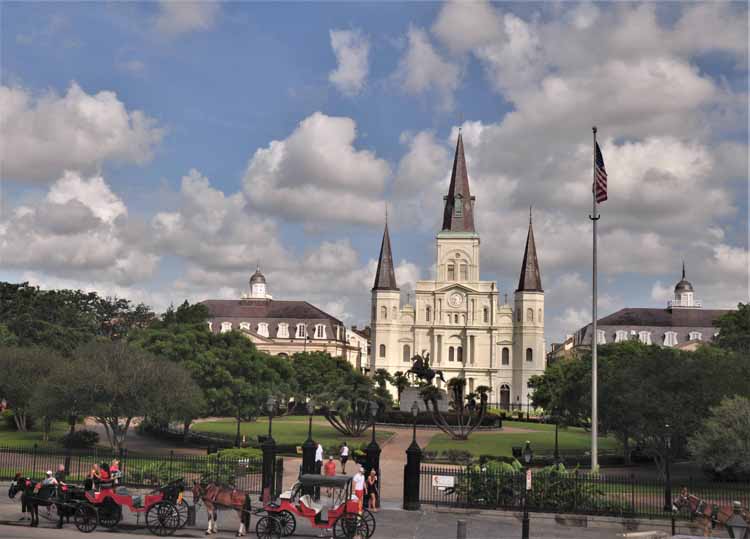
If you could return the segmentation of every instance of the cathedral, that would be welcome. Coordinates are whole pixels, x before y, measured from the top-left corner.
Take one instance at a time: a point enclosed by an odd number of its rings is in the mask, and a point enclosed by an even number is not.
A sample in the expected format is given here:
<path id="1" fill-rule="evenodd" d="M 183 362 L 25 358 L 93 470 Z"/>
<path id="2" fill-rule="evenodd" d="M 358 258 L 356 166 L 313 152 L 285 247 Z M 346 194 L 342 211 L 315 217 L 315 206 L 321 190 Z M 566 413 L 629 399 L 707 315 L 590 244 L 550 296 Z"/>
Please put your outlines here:
<path id="1" fill-rule="evenodd" d="M 530 392 L 527 384 L 529 377 L 543 373 L 545 367 L 544 296 L 530 215 L 527 239 L 517 288 L 511 305 L 500 301 L 499 290 L 495 282 L 480 280 L 480 238 L 474 224 L 475 197 L 471 195 L 462 138 L 459 132 L 449 189 L 445 198 L 442 229 L 436 236 L 436 279 L 417 281 L 415 288 L 415 304 L 401 305 L 399 288 L 395 278 L 393 259 L 387 222 L 385 226 L 371 299 L 371 371 L 382 368 L 391 373 L 408 371 L 414 354 L 429 353 L 431 367 L 443 371 L 446 381 L 462 375 L 467 381 L 467 390 L 471 391 L 480 386 L 491 387 L 490 400 L 505 408 L 526 403 Z"/>

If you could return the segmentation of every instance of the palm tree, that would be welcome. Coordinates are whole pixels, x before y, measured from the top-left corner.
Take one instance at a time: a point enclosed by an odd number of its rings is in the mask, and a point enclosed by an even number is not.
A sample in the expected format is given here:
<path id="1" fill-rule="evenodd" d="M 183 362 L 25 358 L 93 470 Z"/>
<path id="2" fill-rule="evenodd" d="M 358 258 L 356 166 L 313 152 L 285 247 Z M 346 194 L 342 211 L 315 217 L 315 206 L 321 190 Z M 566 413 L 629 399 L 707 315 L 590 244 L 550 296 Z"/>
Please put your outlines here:
<path id="1" fill-rule="evenodd" d="M 392 384 L 396 387 L 399 404 L 402 392 L 407 388 L 411 386 L 411 384 L 407 376 L 401 371 L 398 371 L 393 374 L 392 379 Z"/>

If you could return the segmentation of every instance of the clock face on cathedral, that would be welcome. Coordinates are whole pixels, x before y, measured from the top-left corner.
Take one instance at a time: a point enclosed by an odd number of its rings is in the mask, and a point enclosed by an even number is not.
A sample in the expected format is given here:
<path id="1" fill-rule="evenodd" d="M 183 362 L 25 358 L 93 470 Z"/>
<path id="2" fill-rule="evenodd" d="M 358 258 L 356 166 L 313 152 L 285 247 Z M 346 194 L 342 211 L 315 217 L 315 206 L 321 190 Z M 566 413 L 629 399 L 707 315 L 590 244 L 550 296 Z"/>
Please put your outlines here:
<path id="1" fill-rule="evenodd" d="M 463 302 L 463 295 L 459 293 L 455 292 L 450 295 L 448 299 L 448 303 L 453 307 L 459 307 Z"/>

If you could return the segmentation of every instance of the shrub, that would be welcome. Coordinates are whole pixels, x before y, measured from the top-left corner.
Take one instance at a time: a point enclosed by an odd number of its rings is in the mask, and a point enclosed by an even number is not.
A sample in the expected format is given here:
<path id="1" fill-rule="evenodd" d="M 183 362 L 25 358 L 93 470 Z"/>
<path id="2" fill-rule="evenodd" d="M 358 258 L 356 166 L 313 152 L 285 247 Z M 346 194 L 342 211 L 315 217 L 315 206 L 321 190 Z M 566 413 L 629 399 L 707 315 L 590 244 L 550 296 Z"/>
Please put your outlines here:
<path id="1" fill-rule="evenodd" d="M 471 461 L 472 457 L 471 453 L 467 451 L 463 450 L 453 449 L 449 449 L 442 452 L 442 455 L 450 462 L 455 464 L 460 462 L 467 463 Z"/>
<path id="2" fill-rule="evenodd" d="M 380 421 L 385 423 L 400 424 L 412 426 L 414 419 L 410 412 L 395 410 L 389 410 L 380 414 Z M 502 425 L 502 419 L 500 415 L 490 410 L 487 410 L 481 426 L 486 427 L 493 427 L 500 428 Z M 417 420 L 417 425 L 421 425 L 434 426 L 434 421 L 431 412 L 423 412 L 418 413 Z M 446 412 L 442 415 L 449 425 L 458 425 L 457 415 L 453 412 Z"/>
<path id="3" fill-rule="evenodd" d="M 60 441 L 63 447 L 71 449 L 84 449 L 91 448 L 97 445 L 99 441 L 99 435 L 96 431 L 85 430 L 80 430 L 69 433 L 61 437 Z"/>
<path id="4" fill-rule="evenodd" d="M 232 460 L 255 459 L 262 458 L 262 450 L 258 448 L 229 448 L 219 450 L 216 454 L 218 458 L 225 460 Z"/>

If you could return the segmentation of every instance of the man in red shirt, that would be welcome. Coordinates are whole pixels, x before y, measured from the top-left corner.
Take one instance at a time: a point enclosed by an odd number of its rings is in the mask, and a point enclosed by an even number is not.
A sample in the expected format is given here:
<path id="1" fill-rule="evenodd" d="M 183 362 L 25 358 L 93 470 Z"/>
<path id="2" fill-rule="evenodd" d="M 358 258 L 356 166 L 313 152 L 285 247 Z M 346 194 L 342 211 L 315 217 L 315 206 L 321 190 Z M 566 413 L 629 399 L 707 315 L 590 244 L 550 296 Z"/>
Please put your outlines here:
<path id="1" fill-rule="evenodd" d="M 333 461 L 333 456 L 329 456 L 327 461 L 323 467 L 324 475 L 330 477 L 336 475 L 336 464 L 334 460 Z M 327 489 L 326 494 L 329 498 L 332 497 L 332 489 Z"/>

